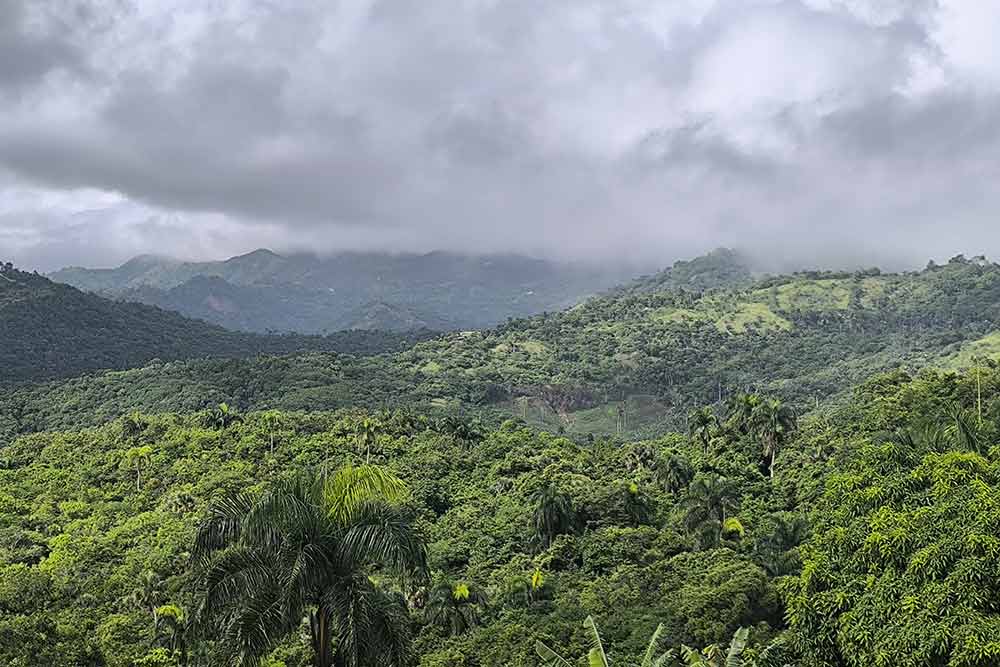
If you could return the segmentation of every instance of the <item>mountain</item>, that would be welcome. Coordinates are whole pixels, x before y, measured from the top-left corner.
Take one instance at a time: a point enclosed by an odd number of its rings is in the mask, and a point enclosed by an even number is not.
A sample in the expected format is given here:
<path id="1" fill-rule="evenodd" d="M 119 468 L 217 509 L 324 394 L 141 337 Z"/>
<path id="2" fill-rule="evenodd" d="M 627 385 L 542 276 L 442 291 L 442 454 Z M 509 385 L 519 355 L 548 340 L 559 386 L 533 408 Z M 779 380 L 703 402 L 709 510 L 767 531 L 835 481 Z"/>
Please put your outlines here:
<path id="1" fill-rule="evenodd" d="M 619 288 L 618 293 L 651 293 L 667 291 L 681 291 L 698 293 L 721 288 L 737 288 L 751 284 L 753 277 L 750 260 L 739 252 L 728 248 L 718 248 L 702 256 L 689 260 L 679 260 L 669 267 L 652 275 L 639 278 Z"/>
<path id="2" fill-rule="evenodd" d="M 392 354 L 365 358 L 318 354 L 277 358 L 164 364 L 34 389 L 20 395 L 42 426 L 70 426 L 120 414 L 131 409 L 177 409 L 225 400 L 243 408 L 331 409 L 352 406 L 408 406 L 433 412 L 470 412 L 515 415 L 540 426 L 576 433 L 652 433 L 682 427 L 691 408 L 721 402 L 749 387 L 780 394 L 802 411 L 839 399 L 848 389 L 879 370 L 960 363 L 975 351 L 1000 349 L 1000 266 L 981 259 L 959 259 L 915 273 L 883 274 L 875 270 L 851 273 L 813 272 L 758 278 L 743 286 L 695 291 L 670 286 L 661 292 L 634 286 L 592 299 L 562 312 L 515 320 L 491 330 L 455 332 Z"/>
<path id="3" fill-rule="evenodd" d="M 389 328 L 396 330 L 425 327 L 448 331 L 490 327 L 510 318 L 560 310 L 629 279 L 633 270 L 554 262 L 513 255 L 473 256 L 439 252 L 425 254 L 345 253 L 324 257 L 304 254 L 281 256 L 265 249 L 219 262 L 184 262 L 152 256 L 140 256 L 114 269 L 66 268 L 49 277 L 107 297 L 159 306 L 230 328 L 259 332 L 273 331 L 315 333 L 355 328 Z"/>
<path id="4" fill-rule="evenodd" d="M 170 360 L 210 357 L 248 357 L 260 354 L 285 354 L 297 351 L 318 350 L 366 354 L 396 349 L 428 336 L 428 332 L 392 334 L 381 332 L 343 332 L 329 336 L 270 336 L 234 332 L 152 306 L 112 301 L 42 277 L 5 266 L 0 273 L 0 384 L 71 376 L 94 370 L 128 368 L 146 364 L 155 359 Z"/>
<path id="5" fill-rule="evenodd" d="M 816 667 L 876 663 L 900 655 L 904 667 L 944 664 L 989 667 L 1000 660 L 996 641 L 1000 484 L 1000 303 L 1000 266 L 979 257 L 901 274 L 814 272 L 748 278 L 714 256 L 686 262 L 563 311 L 512 321 L 492 330 L 457 332 L 378 356 L 319 353 L 154 362 L 142 367 L 0 390 L 0 664 L 39 667 L 54 665 L 204 665 L 254 632 L 267 665 L 314 663 L 302 596 L 338 596 L 329 613 L 338 631 L 354 622 L 381 634 L 391 622 L 401 636 L 398 664 L 465 667 L 538 664 L 538 641 L 575 656 L 598 646 L 591 614 L 619 664 L 640 664 L 649 644 L 691 664 L 727 654 L 731 662 Z M 111 351 L 118 337 L 153 335 L 140 320 L 162 327 L 153 308 L 112 302 L 6 268 L 0 274 L 0 322 L 26 304 L 56 331 L 12 327 L 0 334 L 101 350 L 89 329 L 105 321 Z M 329 578 L 330 563 L 355 569 L 369 563 L 342 559 L 357 547 L 374 561 L 351 579 Z M 330 507 L 360 523 L 328 529 Z M 94 310 L 100 317 L 78 317 L 83 334 L 76 341 L 67 316 Z M 370 317 L 410 316 L 375 304 Z M 391 567 L 402 552 L 416 555 L 401 573 Z M 194 556 L 208 545 L 214 552 L 209 562 Z M 353 620 L 355 608 L 378 613 Z"/>

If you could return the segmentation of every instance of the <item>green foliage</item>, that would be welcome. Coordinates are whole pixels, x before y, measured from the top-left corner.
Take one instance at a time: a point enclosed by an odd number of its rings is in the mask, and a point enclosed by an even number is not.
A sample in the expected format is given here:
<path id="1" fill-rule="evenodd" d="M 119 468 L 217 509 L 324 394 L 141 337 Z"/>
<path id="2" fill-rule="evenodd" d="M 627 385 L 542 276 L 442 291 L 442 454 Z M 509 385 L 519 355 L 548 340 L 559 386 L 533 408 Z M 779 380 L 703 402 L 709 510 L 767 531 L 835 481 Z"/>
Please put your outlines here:
<path id="1" fill-rule="evenodd" d="M 267 643 L 237 630 L 254 604 L 270 594 L 274 575 L 290 568 L 263 536 L 291 545 L 294 524 L 278 513 L 286 490 L 301 491 L 299 504 L 315 522 L 360 520 L 353 510 L 377 496 L 389 499 L 426 540 L 429 567 L 438 586 L 428 589 L 410 576 L 405 585 L 378 564 L 365 570 L 376 589 L 405 595 L 408 613 L 394 597 L 385 608 L 409 618 L 414 650 L 424 665 L 529 664 L 532 641 L 567 642 L 581 617 L 615 608 L 604 629 L 617 650 L 638 660 L 655 625 L 665 623 L 670 641 L 702 644 L 719 641 L 739 625 L 760 625 L 768 634 L 782 625 L 767 576 L 754 562 L 753 546 L 760 537 L 752 521 L 744 521 L 746 537 L 725 543 L 736 548 L 693 551 L 696 545 L 686 533 L 678 494 L 664 492 L 654 480 L 656 462 L 674 454 L 705 476 L 700 447 L 675 436 L 625 447 L 608 441 L 585 445 L 508 422 L 497 428 L 482 427 L 481 441 L 458 439 L 448 425 L 406 413 L 294 413 L 242 412 L 243 419 L 220 429 L 203 414 L 128 414 L 97 428 L 21 436 L 0 452 L 0 664 L 28 667 L 177 662 L 204 666 L 235 633 L 249 655 L 275 647 L 271 660 L 297 666 L 312 660 L 310 632 L 289 618 L 270 629 Z M 533 514 L 546 483 L 568 499 L 576 515 L 575 530 L 555 535 L 544 548 L 534 539 Z M 207 574 L 236 575 L 239 553 L 267 556 L 268 567 L 255 574 L 253 592 L 234 586 L 231 596 L 215 597 L 217 615 L 203 615 Z M 749 477 L 732 476 L 737 501 L 774 513 L 784 501 L 751 501 L 762 478 L 750 465 Z M 189 554 L 202 525 L 220 528 L 210 542 L 221 548 L 193 574 Z M 307 470 L 328 470 L 323 501 L 295 484 Z M 246 531 L 242 521 L 253 506 L 255 526 L 282 526 L 274 532 Z M 377 437 L 370 456 L 380 467 L 364 468 L 366 432 Z M 630 505 L 638 494 L 646 515 L 640 523 Z M 141 461 L 141 483 L 137 486 L 135 461 Z M 233 522 L 219 524 L 227 506 Z M 364 469 L 367 475 L 334 473 Z M 784 480 L 779 466 L 774 489 Z"/>
<path id="2" fill-rule="evenodd" d="M 948 358 L 964 343 L 993 333 L 1000 324 L 1000 266 L 973 262 L 952 264 L 916 274 L 802 274 L 765 279 L 745 289 L 723 285 L 687 292 L 670 280 L 656 289 L 628 287 L 588 301 L 565 312 L 512 321 L 486 332 L 463 331 L 445 335 L 391 354 L 362 357 L 315 353 L 291 357 L 158 363 L 147 368 L 49 385 L 4 396 L 2 412 L 18 412 L 18 431 L 95 424 L 131 410 L 188 412 L 224 402 L 242 411 L 404 406 L 432 416 L 463 412 L 515 415 L 538 427 L 575 434 L 653 435 L 685 427 L 685 415 L 694 408 L 719 404 L 751 387 L 761 394 L 778 395 L 797 415 L 833 399 L 844 400 L 849 390 L 878 371 L 925 364 Z M 326 339 L 266 338 L 246 347 L 214 345 L 220 339 L 205 334 L 195 347 L 186 336 L 165 325 L 145 338 L 176 341 L 187 348 L 130 355 L 121 350 L 104 359 L 85 360 L 92 344 L 80 340 L 72 347 L 83 352 L 57 368 L 38 362 L 36 352 L 11 351 L 10 367 L 34 377 L 46 377 L 186 356 L 228 356 L 324 347 Z M 746 323 L 741 329 L 717 326 L 756 306 L 765 306 L 791 326 L 777 327 Z M 22 324 L 12 331 L 20 337 L 43 326 Z M 120 331 L 113 345 L 132 345 L 126 331 Z M 333 347 L 339 350 L 366 352 L 378 347 Z M 840 295 L 844 290 L 861 295 L 844 303 Z M 672 318 L 680 312 L 698 315 Z"/>
<path id="3" fill-rule="evenodd" d="M 425 548 L 398 505 L 405 491 L 402 481 L 373 466 L 347 466 L 335 472 L 295 476 L 277 484 L 256 500 L 245 493 L 228 496 L 213 503 L 195 538 L 193 556 L 201 593 L 198 624 L 201 634 L 214 642 L 227 665 L 254 664 L 300 627 L 303 617 L 308 617 L 310 641 L 316 667 L 382 665 L 400 667 L 409 663 L 409 628 L 405 610 L 394 594 L 371 582 L 372 575 L 421 576 L 426 568 Z"/>
<path id="4" fill-rule="evenodd" d="M 1000 624 L 996 608 L 1000 535 L 1000 474 L 994 449 L 982 454 L 975 444 L 996 433 L 996 398 L 991 397 L 984 410 L 988 418 L 962 427 L 972 431 L 964 436 L 947 428 L 961 405 L 975 405 L 977 377 L 930 373 L 917 377 L 880 377 L 859 390 L 859 396 L 876 401 L 865 407 L 867 432 L 856 435 L 857 457 L 829 480 L 813 536 L 802 548 L 802 573 L 785 584 L 789 619 L 798 645 L 809 665 L 941 665 L 970 667 L 996 664 L 1000 656 L 995 630 Z M 932 438 L 922 435 L 937 420 L 941 427 Z M 890 425 L 898 430 L 889 438 L 878 432 Z M 899 426 L 902 415 L 909 416 L 910 425 Z M 985 379 L 991 383 L 997 380 L 995 369 Z"/>
<path id="5" fill-rule="evenodd" d="M 159 360 L 176 360 L 209 357 L 251 357 L 261 354 L 286 354 L 308 350 L 322 350 L 360 354 L 373 354 L 399 349 L 431 335 L 425 331 L 402 334 L 379 332 L 347 331 L 324 336 L 273 335 L 269 336 L 232 332 L 199 320 L 188 319 L 176 313 L 137 303 L 112 301 L 50 281 L 38 275 L 11 270 L 0 283 L 0 368 L 0 386 L 20 382 L 69 377 L 98 370 L 130 368 Z"/>

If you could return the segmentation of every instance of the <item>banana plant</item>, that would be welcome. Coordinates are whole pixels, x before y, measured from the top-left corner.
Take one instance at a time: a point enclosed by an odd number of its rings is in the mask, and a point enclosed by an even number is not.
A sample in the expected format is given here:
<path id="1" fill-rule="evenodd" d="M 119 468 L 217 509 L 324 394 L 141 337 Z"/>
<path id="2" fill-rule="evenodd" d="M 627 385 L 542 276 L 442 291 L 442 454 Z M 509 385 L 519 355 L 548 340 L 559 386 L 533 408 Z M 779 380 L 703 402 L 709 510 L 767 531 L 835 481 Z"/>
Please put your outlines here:
<path id="1" fill-rule="evenodd" d="M 664 627 L 661 623 L 653 634 L 643 658 L 637 667 L 666 667 L 676 656 L 675 650 L 662 650 Z M 589 667 L 611 667 L 595 622 L 592 616 L 588 616 L 583 624 L 587 634 L 590 645 L 587 660 Z M 541 641 L 536 641 L 535 647 L 544 667 L 573 667 L 573 665 Z"/>

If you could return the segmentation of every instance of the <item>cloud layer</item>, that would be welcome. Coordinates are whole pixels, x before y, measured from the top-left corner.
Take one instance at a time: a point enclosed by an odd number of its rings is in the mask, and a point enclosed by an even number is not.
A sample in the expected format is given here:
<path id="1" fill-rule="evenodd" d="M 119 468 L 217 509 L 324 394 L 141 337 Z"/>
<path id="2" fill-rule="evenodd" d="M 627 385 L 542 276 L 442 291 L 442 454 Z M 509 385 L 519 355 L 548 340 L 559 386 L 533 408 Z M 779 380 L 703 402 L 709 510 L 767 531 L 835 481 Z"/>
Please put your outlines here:
<path id="1" fill-rule="evenodd" d="M 991 27 L 1000 24 L 1000 6 L 975 0 L 555 0 L 543 3 L 526 0 L 343 0 L 338 3 L 175 0 L 83 0 L 54 4 L 7 0 L 0 7 L 0 253 L 36 266 L 113 263 L 140 251 L 200 257 L 234 254 L 261 245 L 287 250 L 361 248 L 505 251 L 605 260 L 622 256 L 661 263 L 720 244 L 740 246 L 787 262 L 836 264 L 909 263 L 959 252 L 1000 254 L 1000 64 Z"/>

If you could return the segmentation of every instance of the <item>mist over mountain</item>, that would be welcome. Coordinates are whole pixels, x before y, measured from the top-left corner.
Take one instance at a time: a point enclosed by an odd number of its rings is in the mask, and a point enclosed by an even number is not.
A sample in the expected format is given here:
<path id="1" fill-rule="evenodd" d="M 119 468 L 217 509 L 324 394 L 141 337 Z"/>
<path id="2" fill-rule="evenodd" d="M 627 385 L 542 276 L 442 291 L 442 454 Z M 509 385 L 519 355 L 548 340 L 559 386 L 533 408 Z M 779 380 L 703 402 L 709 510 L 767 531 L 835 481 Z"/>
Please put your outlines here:
<path id="1" fill-rule="evenodd" d="M 1000 262 L 1000 23 L 999 0 L 0 0 L 0 667 L 943 667 L 1000 666 Z"/>
<path id="2" fill-rule="evenodd" d="M 604 266 L 543 260 L 514 255 L 476 256 L 442 252 L 423 254 L 345 253 L 329 256 L 300 254 L 282 255 L 263 249 L 217 262 L 186 262 L 148 255 L 139 256 L 114 269 L 66 268 L 51 274 L 52 279 L 112 298 L 155 305 L 230 328 L 251 331 L 294 331 L 310 333 L 350 329 L 412 330 L 417 329 L 473 329 L 491 326 L 512 318 L 565 309 L 594 294 L 629 280 L 641 269 L 622 262 Z"/>

